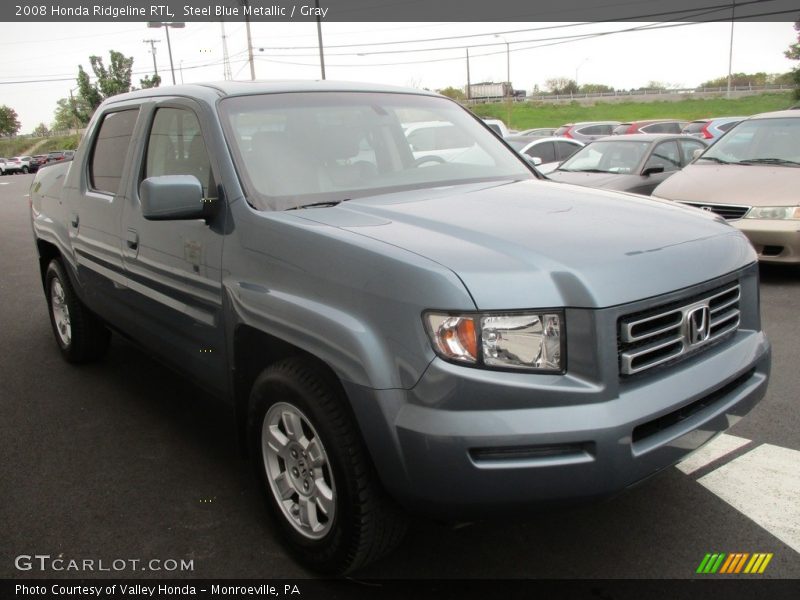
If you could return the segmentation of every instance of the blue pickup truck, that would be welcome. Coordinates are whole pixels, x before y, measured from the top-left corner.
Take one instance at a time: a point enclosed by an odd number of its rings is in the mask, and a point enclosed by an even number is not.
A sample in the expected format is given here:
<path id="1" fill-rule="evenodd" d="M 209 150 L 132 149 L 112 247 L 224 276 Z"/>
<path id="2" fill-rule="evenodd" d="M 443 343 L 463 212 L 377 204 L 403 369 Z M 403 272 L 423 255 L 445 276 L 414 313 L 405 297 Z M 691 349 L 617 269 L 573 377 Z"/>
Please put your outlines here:
<path id="1" fill-rule="evenodd" d="M 765 395 L 771 348 L 760 327 L 757 258 L 745 236 L 715 215 L 675 204 L 547 181 L 465 108 L 437 94 L 391 87 L 323 82 L 229 82 L 148 89 L 113 97 L 99 107 L 73 160 L 40 170 L 31 187 L 31 217 L 43 285 L 57 345 L 68 362 L 83 363 L 103 357 L 112 332 L 129 338 L 232 405 L 276 521 L 290 549 L 307 565 L 326 573 L 350 573 L 392 549 L 402 538 L 410 513 L 457 521 L 608 497 L 675 463 L 737 421 Z M 429 123 L 425 139 L 407 134 L 420 122 Z"/>

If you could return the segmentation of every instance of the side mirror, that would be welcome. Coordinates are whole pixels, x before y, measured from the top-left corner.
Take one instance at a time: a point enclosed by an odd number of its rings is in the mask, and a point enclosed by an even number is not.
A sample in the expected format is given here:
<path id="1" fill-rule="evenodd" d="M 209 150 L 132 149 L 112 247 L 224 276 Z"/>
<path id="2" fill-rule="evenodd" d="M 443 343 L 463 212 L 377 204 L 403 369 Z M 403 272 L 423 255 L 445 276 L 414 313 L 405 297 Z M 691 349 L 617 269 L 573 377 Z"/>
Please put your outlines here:
<path id="1" fill-rule="evenodd" d="M 216 205 L 216 199 L 204 199 L 202 185 L 194 175 L 165 175 L 145 179 L 140 185 L 140 197 L 143 216 L 149 220 L 185 220 L 206 219 L 213 215 Z"/>
<path id="2" fill-rule="evenodd" d="M 663 164 L 662 166 L 655 166 L 647 167 L 642 171 L 642 176 L 648 176 L 653 174 L 662 173 L 665 171 Z"/>
<path id="3" fill-rule="evenodd" d="M 704 148 L 698 148 L 693 151 L 692 156 L 692 160 L 695 160 L 701 156 L 705 150 Z"/>
<path id="4" fill-rule="evenodd" d="M 540 166 L 542 163 L 542 159 L 539 157 L 531 156 L 526 154 L 522 154 L 523 158 L 530 164 L 536 167 Z"/>

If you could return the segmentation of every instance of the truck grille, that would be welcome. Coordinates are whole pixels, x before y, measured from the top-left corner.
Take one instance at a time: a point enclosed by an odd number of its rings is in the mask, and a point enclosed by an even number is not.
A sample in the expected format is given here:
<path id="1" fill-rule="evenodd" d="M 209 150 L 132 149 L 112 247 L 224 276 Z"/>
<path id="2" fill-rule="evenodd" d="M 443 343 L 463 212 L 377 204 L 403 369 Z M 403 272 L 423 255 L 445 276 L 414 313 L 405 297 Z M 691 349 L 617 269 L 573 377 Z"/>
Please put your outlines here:
<path id="1" fill-rule="evenodd" d="M 708 203 L 680 202 L 683 204 L 710 211 L 721 216 L 727 220 L 734 220 L 742 218 L 752 208 L 748 206 L 737 205 L 717 204 Z"/>
<path id="2" fill-rule="evenodd" d="M 706 347 L 736 330 L 740 322 L 740 285 L 734 282 L 699 295 L 653 309 L 620 317 L 618 332 L 618 349 L 620 372 L 623 376 L 633 375 L 663 364 L 681 359 Z"/>

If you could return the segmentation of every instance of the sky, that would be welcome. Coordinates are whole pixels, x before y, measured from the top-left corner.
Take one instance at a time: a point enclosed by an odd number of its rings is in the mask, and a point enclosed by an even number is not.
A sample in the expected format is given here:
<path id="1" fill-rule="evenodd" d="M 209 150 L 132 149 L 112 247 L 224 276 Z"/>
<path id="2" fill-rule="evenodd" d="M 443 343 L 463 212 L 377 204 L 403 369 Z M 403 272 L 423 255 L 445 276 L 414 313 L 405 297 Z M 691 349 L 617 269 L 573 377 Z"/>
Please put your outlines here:
<path id="1" fill-rule="evenodd" d="M 466 85 L 466 48 L 470 46 L 470 81 L 506 81 L 507 56 L 510 56 L 510 75 L 515 89 L 545 89 L 547 79 L 561 77 L 578 80 L 578 84 L 602 83 L 622 90 L 644 86 L 652 80 L 688 88 L 727 74 L 731 23 L 682 24 L 612 23 L 575 24 L 553 23 L 373 23 L 322 22 L 327 79 L 379 83 L 433 89 Z M 5 23 L 0 23 L 0 104 L 15 108 L 22 125 L 20 133 L 30 133 L 41 121 L 50 126 L 57 101 L 76 89 L 75 77 L 80 63 L 90 75 L 89 55 L 101 55 L 108 65 L 110 49 L 134 57 L 132 83 L 138 87 L 140 78 L 153 73 L 153 59 L 147 39 L 161 40 L 156 44 L 156 63 L 164 86 L 172 83 L 165 30 L 148 28 L 145 22 L 63 23 Z M 316 23 L 253 23 L 251 27 L 257 79 L 316 79 L 320 77 Z M 779 23 L 738 23 L 734 26 L 732 72 L 785 73 L 797 64 L 784 57 L 784 51 L 798 39 L 791 22 Z M 185 29 L 170 29 L 173 61 L 177 83 L 224 80 L 222 28 L 220 22 L 187 22 Z M 224 26 L 233 79 L 250 79 L 245 23 L 232 22 Z M 645 27 L 639 30 L 586 38 L 568 37 Z"/>

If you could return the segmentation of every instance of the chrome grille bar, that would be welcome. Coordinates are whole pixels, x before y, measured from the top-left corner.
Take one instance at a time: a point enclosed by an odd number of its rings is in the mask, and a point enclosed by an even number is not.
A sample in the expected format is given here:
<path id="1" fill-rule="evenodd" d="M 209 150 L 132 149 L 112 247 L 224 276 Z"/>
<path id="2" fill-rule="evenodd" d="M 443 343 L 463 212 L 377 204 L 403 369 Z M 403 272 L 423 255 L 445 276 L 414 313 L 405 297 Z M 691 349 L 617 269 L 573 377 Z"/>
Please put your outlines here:
<path id="1" fill-rule="evenodd" d="M 686 300 L 685 304 L 676 303 L 643 313 L 624 316 L 619 320 L 618 339 L 618 348 L 620 371 L 621 375 L 633 375 L 674 360 L 699 350 L 711 343 L 735 331 L 740 324 L 740 311 L 739 304 L 741 296 L 740 285 L 735 283 Z"/>
<path id="2" fill-rule="evenodd" d="M 742 218 L 750 210 L 751 206 L 733 205 L 714 203 L 680 202 L 680 203 L 712 212 L 721 216 L 727 220 L 734 220 Z"/>

